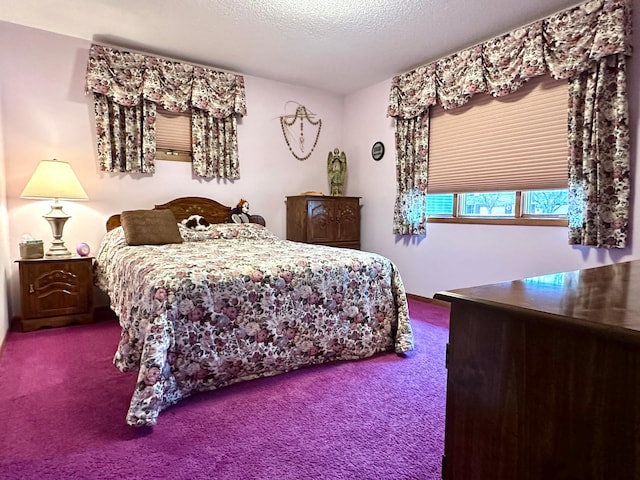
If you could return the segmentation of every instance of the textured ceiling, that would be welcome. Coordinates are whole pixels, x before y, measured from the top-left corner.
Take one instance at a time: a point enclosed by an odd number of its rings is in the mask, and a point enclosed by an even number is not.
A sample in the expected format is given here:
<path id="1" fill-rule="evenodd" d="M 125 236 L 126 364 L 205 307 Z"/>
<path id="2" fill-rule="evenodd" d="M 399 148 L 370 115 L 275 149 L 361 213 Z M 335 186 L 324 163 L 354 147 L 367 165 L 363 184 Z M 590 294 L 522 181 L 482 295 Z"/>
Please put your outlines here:
<path id="1" fill-rule="evenodd" d="M 211 66 L 236 72 L 319 89 L 339 94 L 348 94 L 466 47 L 577 4 L 575 0 L 209 0 L 0 0 L 0 20 L 11 22 L 97 42 Z"/>

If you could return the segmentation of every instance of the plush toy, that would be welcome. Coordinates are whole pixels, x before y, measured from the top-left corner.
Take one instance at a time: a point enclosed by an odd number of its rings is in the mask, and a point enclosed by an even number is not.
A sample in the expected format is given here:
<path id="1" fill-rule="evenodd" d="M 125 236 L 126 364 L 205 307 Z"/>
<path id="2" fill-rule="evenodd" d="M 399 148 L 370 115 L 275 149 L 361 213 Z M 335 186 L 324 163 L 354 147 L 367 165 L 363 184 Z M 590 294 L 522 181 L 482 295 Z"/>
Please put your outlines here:
<path id="1" fill-rule="evenodd" d="M 182 224 L 191 229 L 201 231 L 206 230 L 210 227 L 210 223 L 203 217 L 199 215 L 192 215 L 182 221 Z"/>
<path id="2" fill-rule="evenodd" d="M 250 223 L 249 214 L 249 203 L 246 199 L 241 198 L 237 205 L 231 211 L 231 218 L 234 223 Z"/>

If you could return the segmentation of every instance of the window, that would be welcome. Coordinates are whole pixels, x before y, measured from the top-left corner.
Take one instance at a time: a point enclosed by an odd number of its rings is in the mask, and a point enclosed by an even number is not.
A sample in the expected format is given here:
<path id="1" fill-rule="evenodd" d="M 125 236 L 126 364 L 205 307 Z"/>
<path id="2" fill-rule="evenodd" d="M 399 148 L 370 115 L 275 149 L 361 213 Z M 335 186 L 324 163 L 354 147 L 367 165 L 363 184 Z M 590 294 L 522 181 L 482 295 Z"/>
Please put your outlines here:
<path id="1" fill-rule="evenodd" d="M 454 194 L 434 194 L 432 195 L 427 195 L 427 215 L 432 216 L 444 215 L 445 216 L 452 216 L 454 211 Z"/>
<path id="2" fill-rule="evenodd" d="M 460 195 L 458 199 L 458 213 L 464 216 L 478 216 L 485 217 L 494 216 L 498 217 L 513 216 L 515 211 L 515 192 L 481 192 L 479 193 L 471 193 Z"/>
<path id="3" fill-rule="evenodd" d="M 478 94 L 465 106 L 447 112 L 440 107 L 432 108 L 429 145 L 427 212 L 431 221 L 448 221 L 478 223 L 503 223 L 557 225 L 566 225 L 567 202 L 567 157 L 568 153 L 567 123 L 568 88 L 566 82 L 545 75 L 531 79 L 520 90 L 504 97 L 494 98 L 486 94 Z"/>
<path id="4" fill-rule="evenodd" d="M 528 216 L 542 215 L 551 216 L 566 216 L 568 212 L 568 191 L 566 190 L 551 190 L 528 192 L 523 196 L 522 207 L 523 215 Z"/>
<path id="5" fill-rule="evenodd" d="M 514 191 L 506 192 L 482 192 L 455 194 L 433 194 L 427 195 L 427 209 L 428 221 L 434 223 L 488 223 L 560 226 L 567 225 L 568 193 L 566 189 L 559 190 Z"/>
<path id="6" fill-rule="evenodd" d="M 184 161 L 188 162 L 192 161 L 191 152 L 191 111 L 176 113 L 170 112 L 161 108 L 157 108 L 156 117 L 156 159 L 161 160 Z"/>

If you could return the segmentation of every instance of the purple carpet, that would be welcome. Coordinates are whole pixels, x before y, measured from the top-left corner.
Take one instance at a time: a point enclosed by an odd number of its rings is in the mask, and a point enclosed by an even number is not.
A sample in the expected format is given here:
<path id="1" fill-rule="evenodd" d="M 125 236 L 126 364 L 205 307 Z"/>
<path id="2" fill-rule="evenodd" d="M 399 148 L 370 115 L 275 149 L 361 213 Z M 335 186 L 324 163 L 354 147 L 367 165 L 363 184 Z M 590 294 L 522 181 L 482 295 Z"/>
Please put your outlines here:
<path id="1" fill-rule="evenodd" d="M 233 385 L 216 391 L 197 394 L 162 412 L 155 427 L 138 428 L 125 425 L 125 416 L 135 381 L 134 373 L 121 373 L 111 364 L 120 329 L 114 321 L 30 332 L 9 332 L 0 359 L 0 479 L 115 479 L 316 480 L 439 480 L 443 448 L 446 372 L 444 365 L 449 310 L 440 306 L 410 300 L 410 310 L 417 349 L 403 358 L 391 352 L 360 361 L 334 363 Z"/>

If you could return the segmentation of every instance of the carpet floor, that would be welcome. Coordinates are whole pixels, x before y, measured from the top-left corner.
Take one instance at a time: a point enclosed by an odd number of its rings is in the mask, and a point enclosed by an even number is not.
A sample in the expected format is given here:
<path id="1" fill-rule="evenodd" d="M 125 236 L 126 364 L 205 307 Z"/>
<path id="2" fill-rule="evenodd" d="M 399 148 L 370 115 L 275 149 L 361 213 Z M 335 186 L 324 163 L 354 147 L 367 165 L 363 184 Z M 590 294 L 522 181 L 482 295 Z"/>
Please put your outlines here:
<path id="1" fill-rule="evenodd" d="M 309 367 L 277 376 L 240 383 L 216 391 L 197 394 L 162 412 L 155 427 L 127 427 L 125 417 L 135 380 L 135 373 L 121 373 L 113 366 L 112 359 L 120 330 L 115 320 L 32 332 L 9 332 L 0 358 L 0 478 L 7 480 L 24 479 L 111 479 L 320 480 L 440 480 L 444 430 L 446 375 L 444 363 L 450 311 L 442 306 L 410 300 L 410 313 L 415 336 L 416 349 L 403 357 L 387 352 L 368 359 Z"/>

